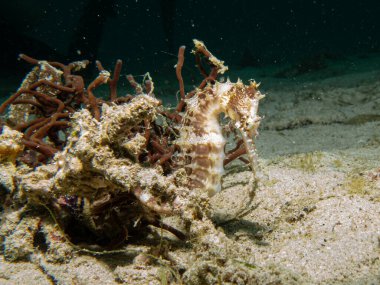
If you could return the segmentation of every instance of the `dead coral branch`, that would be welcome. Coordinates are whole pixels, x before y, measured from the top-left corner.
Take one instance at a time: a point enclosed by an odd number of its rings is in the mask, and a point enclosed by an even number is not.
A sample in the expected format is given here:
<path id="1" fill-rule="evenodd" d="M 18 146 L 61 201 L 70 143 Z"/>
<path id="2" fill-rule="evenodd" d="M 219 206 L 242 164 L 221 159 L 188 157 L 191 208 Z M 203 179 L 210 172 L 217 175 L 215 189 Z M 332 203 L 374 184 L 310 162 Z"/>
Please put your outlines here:
<path id="1" fill-rule="evenodd" d="M 20 58 L 31 64 L 36 66 L 27 76 L 19 90 L 8 98 L 0 107 L 0 114 L 4 114 L 8 108 L 7 121 L 1 121 L 1 125 L 5 124 L 25 134 L 23 139 L 26 149 L 21 159 L 28 164 L 34 166 L 41 162 L 46 162 L 64 146 L 70 126 L 70 116 L 84 106 L 88 106 L 96 119 L 99 120 L 101 116 L 99 106 L 104 101 L 95 97 L 93 90 L 100 85 L 108 82 L 110 86 L 110 101 L 122 101 L 117 96 L 117 86 L 122 65 L 121 59 L 116 62 L 114 73 L 114 77 L 110 80 L 110 73 L 103 68 L 99 62 L 98 66 L 101 74 L 86 88 L 83 77 L 72 73 L 79 71 L 88 65 L 88 61 L 77 61 L 66 65 L 59 62 L 38 60 L 24 54 L 20 54 Z"/>

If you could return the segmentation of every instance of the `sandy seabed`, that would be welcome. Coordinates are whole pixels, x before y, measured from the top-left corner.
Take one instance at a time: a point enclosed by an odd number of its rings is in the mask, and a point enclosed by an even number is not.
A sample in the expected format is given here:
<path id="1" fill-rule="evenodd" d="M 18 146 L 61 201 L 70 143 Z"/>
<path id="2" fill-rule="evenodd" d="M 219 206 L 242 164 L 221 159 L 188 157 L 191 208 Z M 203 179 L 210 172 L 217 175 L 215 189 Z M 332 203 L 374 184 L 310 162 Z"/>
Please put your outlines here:
<path id="1" fill-rule="evenodd" d="M 230 272 L 228 282 L 199 275 L 202 270 L 209 270 L 211 275 L 227 276 L 232 267 L 228 262 L 220 266 L 220 260 L 215 260 L 215 268 L 209 263 L 193 269 L 194 278 L 188 277 L 184 280 L 189 284 L 283 284 L 380 284 L 380 71 L 368 71 L 340 75 L 332 78 L 306 80 L 301 83 L 281 81 L 266 88 L 267 98 L 262 101 L 260 108 L 263 119 L 257 145 L 259 156 L 259 185 L 250 208 L 242 215 L 241 210 L 249 199 L 246 186 L 250 176 L 248 169 L 237 162 L 228 167 L 223 182 L 223 191 L 212 198 L 213 218 L 218 230 L 226 235 L 229 241 L 224 254 L 244 251 L 243 258 L 231 260 L 243 268 L 238 272 Z M 11 262 L 0 255 L 0 284 L 181 284 L 180 273 L 164 263 L 145 264 L 136 261 L 136 254 L 129 253 L 95 256 L 90 254 L 75 252 L 68 258 L 50 260 L 38 248 L 26 261 Z M 194 252 L 191 243 L 183 246 L 174 241 L 169 249 L 171 257 L 179 264 Z M 17 218 L 17 212 L 2 219 Z M 132 249 L 143 249 L 148 247 L 131 245 Z M 63 243 L 63 253 L 68 245 Z"/>

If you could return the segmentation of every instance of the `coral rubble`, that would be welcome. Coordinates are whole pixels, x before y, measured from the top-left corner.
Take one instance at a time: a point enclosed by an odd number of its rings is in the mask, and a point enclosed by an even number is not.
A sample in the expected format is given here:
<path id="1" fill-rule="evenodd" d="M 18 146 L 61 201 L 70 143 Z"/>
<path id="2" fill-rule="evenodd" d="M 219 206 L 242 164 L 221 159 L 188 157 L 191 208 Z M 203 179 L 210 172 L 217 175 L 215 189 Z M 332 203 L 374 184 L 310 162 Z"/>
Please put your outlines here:
<path id="1" fill-rule="evenodd" d="M 227 70 L 223 63 L 210 53 L 202 42 L 195 40 L 194 52 L 199 69 L 204 78 L 198 88 L 186 94 L 181 72 L 184 61 L 184 47 L 180 47 L 176 72 L 180 85 L 181 100 L 175 110 L 166 109 L 154 95 L 154 85 L 148 74 L 142 85 L 138 84 L 131 75 L 127 77 L 137 94 L 119 97 L 116 89 L 123 63 L 118 59 L 112 76 L 98 61 L 99 76 L 85 88 L 84 80 L 80 75 L 72 74 L 87 66 L 87 61 L 76 62 L 66 65 L 56 62 L 40 61 L 24 55 L 19 56 L 35 66 L 25 79 L 19 90 L 0 106 L 0 113 L 8 112 L 1 122 L 0 164 L 2 189 L 7 189 L 4 198 L 4 216 L 12 215 L 12 208 L 19 208 L 18 226 L 11 226 L 7 217 L 2 221 L 0 231 L 3 242 L 4 255 L 8 260 L 21 259 L 32 255 L 39 239 L 53 260 L 60 260 L 55 244 L 59 241 L 76 250 L 86 249 L 91 252 L 115 249 L 158 234 L 156 228 L 165 230 L 180 239 L 193 238 L 197 248 L 208 251 L 202 266 L 212 271 L 209 256 L 217 256 L 222 247 L 229 243 L 225 235 L 214 227 L 210 219 L 209 197 L 220 189 L 224 166 L 238 157 L 248 163 L 254 175 L 256 155 L 254 139 L 261 118 L 257 114 L 259 100 L 263 97 L 257 89 L 257 84 L 253 81 L 247 86 L 240 81 L 236 83 L 217 81 L 217 76 Z M 235 130 L 236 146 L 225 154 L 225 125 L 218 120 L 221 113 L 230 119 L 229 128 Z M 96 98 L 93 90 L 102 84 L 109 84 L 110 94 L 108 99 Z M 183 277 L 190 280 L 204 273 L 199 267 L 190 269 Z M 28 238 L 17 244 L 17 235 L 27 227 Z M 168 223 L 165 218 L 169 216 L 178 217 L 181 223 Z M 50 222 L 44 221 L 42 211 L 52 218 Z M 70 256 L 70 250 L 66 250 L 61 254 L 66 257 Z M 253 174 L 251 181 L 253 192 L 255 183 Z M 54 222 L 59 233 L 54 234 Z"/>

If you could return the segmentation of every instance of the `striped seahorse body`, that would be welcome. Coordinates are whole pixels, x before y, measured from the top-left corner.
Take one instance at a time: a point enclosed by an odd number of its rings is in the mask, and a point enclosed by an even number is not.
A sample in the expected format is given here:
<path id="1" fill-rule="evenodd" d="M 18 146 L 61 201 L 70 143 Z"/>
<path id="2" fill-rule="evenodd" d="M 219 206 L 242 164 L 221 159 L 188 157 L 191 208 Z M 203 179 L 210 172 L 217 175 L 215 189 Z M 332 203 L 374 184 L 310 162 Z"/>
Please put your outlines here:
<path id="1" fill-rule="evenodd" d="M 245 85 L 239 80 L 236 84 L 229 81 L 222 83 L 217 82 L 202 89 L 197 90 L 194 96 L 186 100 L 186 112 L 183 118 L 179 138 L 175 143 L 181 148 L 181 152 L 184 157 L 185 168 L 189 176 L 189 187 L 194 188 L 200 188 L 205 191 L 211 196 L 221 190 L 221 178 L 224 172 L 223 164 L 225 156 L 224 148 L 226 141 L 222 132 L 222 127 L 219 121 L 220 114 L 223 113 L 233 121 L 235 127 L 241 131 L 247 151 L 248 157 L 253 165 L 255 158 L 255 149 L 253 143 L 253 137 L 256 133 L 260 118 L 257 114 L 258 106 L 258 102 L 263 96 L 257 89 L 257 84 L 252 81 L 249 85 Z"/>

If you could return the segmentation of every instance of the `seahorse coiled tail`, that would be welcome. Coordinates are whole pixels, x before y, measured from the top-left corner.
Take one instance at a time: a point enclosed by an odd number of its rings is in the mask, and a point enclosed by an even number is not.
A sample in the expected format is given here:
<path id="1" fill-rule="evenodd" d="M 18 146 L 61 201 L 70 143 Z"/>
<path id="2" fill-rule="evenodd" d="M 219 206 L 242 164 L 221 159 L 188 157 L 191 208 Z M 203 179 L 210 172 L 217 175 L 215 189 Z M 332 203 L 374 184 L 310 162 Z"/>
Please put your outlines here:
<path id="1" fill-rule="evenodd" d="M 235 84 L 229 81 L 222 83 L 216 81 L 214 85 L 208 84 L 204 89 L 198 89 L 193 97 L 186 99 L 186 112 L 183 118 L 180 130 L 180 135 L 176 142 L 181 149 L 182 154 L 184 157 L 185 168 L 189 176 L 189 187 L 202 189 L 212 196 L 216 193 L 221 190 L 221 179 L 224 172 L 224 164 L 225 154 L 224 149 L 226 140 L 222 132 L 222 126 L 219 121 L 220 114 L 223 113 L 232 120 L 234 127 L 240 131 L 247 151 L 248 158 L 254 171 L 255 168 L 256 152 L 253 139 L 257 134 L 257 129 L 260 122 L 260 118 L 257 113 L 258 111 L 259 100 L 264 97 L 258 90 L 258 84 L 252 80 L 249 85 L 245 85 L 239 80 Z"/>

